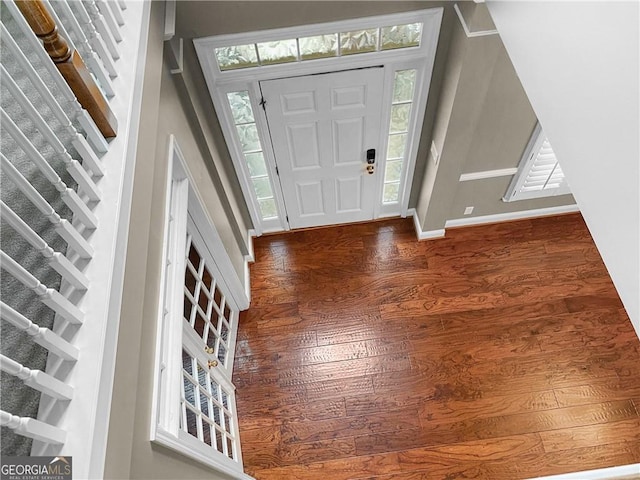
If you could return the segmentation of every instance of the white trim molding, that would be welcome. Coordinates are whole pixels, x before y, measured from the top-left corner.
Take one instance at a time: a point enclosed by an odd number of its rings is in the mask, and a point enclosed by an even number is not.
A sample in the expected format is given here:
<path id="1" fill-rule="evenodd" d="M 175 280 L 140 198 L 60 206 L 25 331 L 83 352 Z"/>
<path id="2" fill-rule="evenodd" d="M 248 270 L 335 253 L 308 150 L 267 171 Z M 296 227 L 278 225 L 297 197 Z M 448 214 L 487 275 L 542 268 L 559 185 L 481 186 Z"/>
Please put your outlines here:
<path id="1" fill-rule="evenodd" d="M 485 30 L 472 32 L 469 27 L 464 18 L 459 8 L 457 3 L 453 5 L 462 26 L 467 37 L 471 38 L 476 37 L 488 36 L 493 35 L 497 35 L 498 31 L 495 29 L 489 30 Z M 475 2 L 478 3 L 484 3 L 482 2 Z"/>
<path id="2" fill-rule="evenodd" d="M 529 210 L 481 216 L 448 220 L 445 222 L 445 228 L 458 227 L 485 224 L 524 219 L 548 216 L 579 212 L 578 205 L 567 205 Z"/>
<path id="3" fill-rule="evenodd" d="M 460 182 L 478 180 L 501 177 L 506 176 L 510 176 L 515 175 L 518 171 L 518 167 L 511 167 L 513 168 L 508 168 L 475 172 L 461 174 L 459 180 Z"/>
<path id="4" fill-rule="evenodd" d="M 423 231 L 416 211 L 412 208 L 413 212 L 412 217 L 413 217 L 414 227 L 416 232 L 416 236 L 419 241 L 433 239 L 444 238 L 445 234 L 445 229 L 434 230 L 430 231 Z"/>
<path id="5" fill-rule="evenodd" d="M 630 480 L 640 474 L 640 463 L 627 465 L 580 472 L 533 478 L 528 480 L 611 480 L 628 478 Z"/>

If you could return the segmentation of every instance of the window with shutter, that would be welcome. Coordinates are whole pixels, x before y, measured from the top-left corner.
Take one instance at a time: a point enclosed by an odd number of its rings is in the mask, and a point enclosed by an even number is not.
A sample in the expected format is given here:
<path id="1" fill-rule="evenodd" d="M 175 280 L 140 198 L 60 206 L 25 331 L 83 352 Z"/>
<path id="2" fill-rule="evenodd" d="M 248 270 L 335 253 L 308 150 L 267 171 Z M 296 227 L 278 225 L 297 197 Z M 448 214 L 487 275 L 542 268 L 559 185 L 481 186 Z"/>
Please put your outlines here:
<path id="1" fill-rule="evenodd" d="M 544 134 L 539 123 L 537 125 L 521 160 L 518 171 L 510 185 L 503 199 L 506 202 L 559 195 L 571 193 L 563 172 L 549 141 Z"/>

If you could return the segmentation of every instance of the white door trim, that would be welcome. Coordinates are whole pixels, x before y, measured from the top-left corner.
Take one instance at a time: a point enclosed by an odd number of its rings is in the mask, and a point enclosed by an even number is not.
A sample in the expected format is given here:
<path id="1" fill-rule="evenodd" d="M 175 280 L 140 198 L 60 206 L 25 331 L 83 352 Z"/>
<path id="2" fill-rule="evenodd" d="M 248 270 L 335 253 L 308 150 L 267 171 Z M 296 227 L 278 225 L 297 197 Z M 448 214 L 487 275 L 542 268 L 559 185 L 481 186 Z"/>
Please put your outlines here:
<path id="1" fill-rule="evenodd" d="M 386 73 L 382 124 L 388 126 L 390 117 L 394 75 L 397 70 L 416 69 L 415 90 L 403 170 L 401 176 L 401 193 L 398 204 L 382 204 L 382 173 L 380 176 L 379 195 L 374 218 L 399 215 L 406 216 L 417 155 L 418 145 L 423 123 L 443 12 L 443 7 L 430 9 L 327 23 L 194 39 L 195 47 L 215 109 L 219 117 L 222 129 L 252 220 L 257 235 L 271 231 L 279 231 L 288 229 L 283 217 L 284 204 L 278 182 L 274 180 L 276 175 L 265 114 L 260 104 L 259 81 L 287 77 L 326 73 L 341 70 L 384 65 Z M 224 46 L 248 44 L 266 41 L 409 23 L 423 22 L 421 46 L 299 62 L 223 71 L 219 70 L 213 49 Z M 259 212 L 259 206 L 237 136 L 226 93 L 235 91 L 248 91 L 264 155 L 268 158 L 267 167 L 280 218 L 263 220 Z M 387 135 L 381 143 L 381 153 L 386 153 Z"/>

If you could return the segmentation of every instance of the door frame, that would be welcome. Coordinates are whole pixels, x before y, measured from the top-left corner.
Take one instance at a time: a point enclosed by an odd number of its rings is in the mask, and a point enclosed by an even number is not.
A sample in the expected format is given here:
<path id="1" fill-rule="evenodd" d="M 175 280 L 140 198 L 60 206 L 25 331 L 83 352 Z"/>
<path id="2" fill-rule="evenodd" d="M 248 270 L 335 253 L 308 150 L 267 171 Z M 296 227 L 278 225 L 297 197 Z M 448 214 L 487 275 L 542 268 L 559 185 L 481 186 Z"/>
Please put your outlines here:
<path id="1" fill-rule="evenodd" d="M 194 44 L 214 107 L 250 214 L 256 236 L 268 232 L 288 230 L 284 201 L 277 175 L 275 160 L 265 112 L 261 106 L 260 81 L 384 65 L 385 73 L 382 124 L 388 128 L 390 116 L 395 71 L 411 69 L 417 71 L 403 168 L 401 176 L 399 202 L 391 204 L 382 204 L 382 193 L 384 174 L 378 176 L 378 187 L 373 219 L 394 216 L 406 216 L 422 127 L 425 113 L 443 12 L 443 7 L 325 23 L 243 33 L 207 37 L 194 39 Z M 215 48 L 236 45 L 242 45 L 338 32 L 405 24 L 423 22 L 422 38 L 419 46 L 336 57 L 221 71 L 215 57 Z M 278 212 L 278 217 L 263 219 L 236 131 L 233 117 L 226 94 L 239 91 L 248 92 Z M 380 149 L 386 161 L 387 135 L 383 128 Z M 379 162 L 379 170 L 383 172 L 384 162 Z"/>

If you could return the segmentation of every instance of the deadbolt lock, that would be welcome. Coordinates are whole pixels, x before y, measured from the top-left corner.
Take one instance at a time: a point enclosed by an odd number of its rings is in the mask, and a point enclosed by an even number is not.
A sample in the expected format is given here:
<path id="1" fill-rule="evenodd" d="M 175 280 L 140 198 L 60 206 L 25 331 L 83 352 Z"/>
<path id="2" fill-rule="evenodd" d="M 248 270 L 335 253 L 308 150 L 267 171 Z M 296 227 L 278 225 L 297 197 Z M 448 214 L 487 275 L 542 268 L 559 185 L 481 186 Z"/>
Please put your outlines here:
<path id="1" fill-rule="evenodd" d="M 208 362 L 208 368 L 212 368 L 218 366 L 218 361 L 216 360 L 211 360 L 209 361 Z"/>
<path id="2" fill-rule="evenodd" d="M 374 172 L 374 165 L 367 165 L 367 171 L 369 174 L 373 174 Z"/>
<path id="3" fill-rule="evenodd" d="M 204 349 L 207 354 L 213 354 L 214 352 L 214 348 L 206 346 L 205 345 Z"/>

